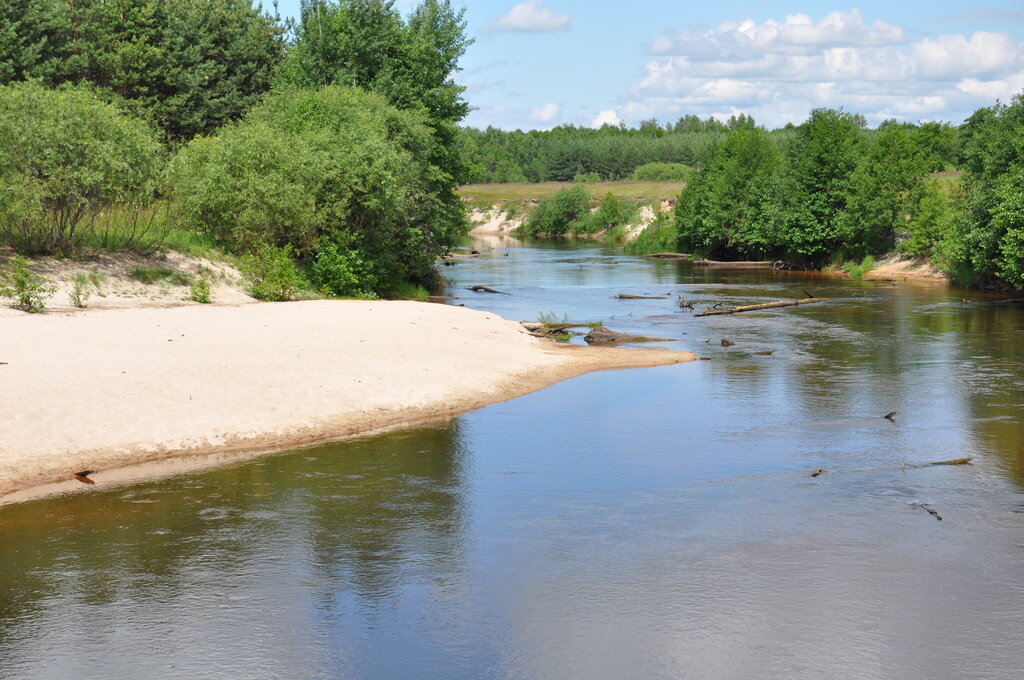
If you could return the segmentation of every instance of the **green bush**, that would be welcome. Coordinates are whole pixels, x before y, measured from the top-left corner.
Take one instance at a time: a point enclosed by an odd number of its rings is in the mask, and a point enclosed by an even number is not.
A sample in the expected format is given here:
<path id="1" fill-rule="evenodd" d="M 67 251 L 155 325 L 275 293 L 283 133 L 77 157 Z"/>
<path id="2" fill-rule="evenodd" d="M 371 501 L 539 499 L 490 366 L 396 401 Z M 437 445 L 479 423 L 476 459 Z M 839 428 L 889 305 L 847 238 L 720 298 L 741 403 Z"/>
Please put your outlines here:
<path id="1" fill-rule="evenodd" d="M 286 301 L 294 299 L 304 283 L 295 263 L 291 246 L 277 247 L 262 243 L 253 254 L 242 257 L 241 270 L 248 283 L 248 292 L 257 299 L 265 301 Z"/>
<path id="2" fill-rule="evenodd" d="M 87 287 L 89 283 L 89 279 L 87 274 L 83 272 L 79 272 L 74 275 L 72 283 L 72 288 L 69 294 L 69 299 L 74 307 L 79 308 L 84 308 L 91 294 Z"/>
<path id="3" fill-rule="evenodd" d="M 41 312 L 45 307 L 45 300 L 53 295 L 56 291 L 56 286 L 46 278 L 35 274 L 30 271 L 26 259 L 20 256 L 15 256 L 6 266 L 0 269 L 0 297 L 10 299 L 12 308 L 31 313 Z"/>
<path id="4" fill-rule="evenodd" d="M 198 303 L 206 304 L 211 302 L 211 285 L 209 279 L 204 275 L 200 275 L 192 284 L 190 288 L 190 299 Z"/>
<path id="5" fill-rule="evenodd" d="M 681 163 L 671 163 L 653 162 L 641 165 L 633 171 L 629 178 L 634 181 L 667 181 L 680 182 L 689 181 L 694 171 L 692 167 Z"/>
<path id="6" fill-rule="evenodd" d="M 589 216 L 590 192 L 583 186 L 574 186 L 559 190 L 553 195 L 542 200 L 529 214 L 520 231 L 526 234 L 537 234 L 560 235 L 571 232 L 585 230 L 585 221 Z"/>
<path id="7" fill-rule="evenodd" d="M 575 183 L 585 184 L 592 183 L 597 183 L 602 181 L 602 177 L 598 173 L 592 172 L 587 172 L 583 173 L 579 173 L 574 176 L 572 181 Z"/>
<path id="8" fill-rule="evenodd" d="M 325 238 L 344 244 L 364 264 L 357 269 L 362 281 L 330 286 L 342 290 L 358 289 L 380 293 L 401 282 L 424 284 L 433 282 L 435 257 L 454 239 L 454 224 L 465 218 L 450 214 L 434 192 L 443 174 L 431 161 L 432 134 L 419 113 L 396 110 L 377 94 L 332 85 L 317 91 L 285 89 L 269 97 L 239 124 L 228 127 L 215 138 L 193 140 L 174 167 L 176 215 L 188 228 L 214 236 L 223 246 L 240 253 L 252 252 L 264 243 L 279 247 L 290 246 L 297 256 L 310 257 Z"/>
<path id="9" fill-rule="evenodd" d="M 582 223 L 582 231 L 593 233 L 611 230 L 629 223 L 639 217 L 636 204 L 626 199 L 618 198 L 609 192 L 602 200 L 596 211 L 590 214 Z"/>
<path id="10" fill-rule="evenodd" d="M 897 243 L 897 250 L 902 253 L 915 256 L 928 256 L 932 254 L 933 249 L 949 231 L 953 217 L 953 206 L 951 200 L 938 181 L 926 180 L 921 183 L 916 193 L 912 198 L 914 205 L 910 221 L 906 223 L 906 229 Z"/>
<path id="11" fill-rule="evenodd" d="M 312 284 L 325 294 L 346 297 L 371 297 L 375 282 L 366 265 L 357 251 L 346 244 L 340 244 L 331 239 L 325 238 L 318 244 L 315 260 L 311 264 L 309 272 Z"/>
<path id="12" fill-rule="evenodd" d="M 875 267 L 875 258 L 871 255 L 867 255 L 862 258 L 859 264 L 853 261 L 848 261 L 843 264 L 843 268 L 850 277 L 856 279 L 860 279 Z"/>
<path id="13" fill-rule="evenodd" d="M 162 149 L 155 132 L 144 123 L 124 115 L 116 106 L 105 103 L 86 89 L 47 90 L 35 81 L 0 87 L 0 195 L 0 240 L 25 254 L 67 253 L 79 246 L 81 223 L 91 224 L 102 208 L 121 203 L 144 202 L 153 196 L 155 181 L 162 167 Z"/>

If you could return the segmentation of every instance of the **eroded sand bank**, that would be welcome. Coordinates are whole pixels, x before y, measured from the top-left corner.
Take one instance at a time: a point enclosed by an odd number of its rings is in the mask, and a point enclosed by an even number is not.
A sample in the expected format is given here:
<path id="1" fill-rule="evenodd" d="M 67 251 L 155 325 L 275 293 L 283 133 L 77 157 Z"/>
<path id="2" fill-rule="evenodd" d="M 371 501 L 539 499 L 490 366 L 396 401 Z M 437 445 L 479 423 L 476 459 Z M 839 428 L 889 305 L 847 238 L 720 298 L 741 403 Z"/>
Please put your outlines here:
<path id="1" fill-rule="evenodd" d="M 528 335 L 519 324 L 488 313 L 455 307 L 409 302 L 312 301 L 291 303 L 104 310 L 65 314 L 0 315 L 0 413 L 4 414 L 0 437 L 0 503 L 21 499 L 19 490 L 68 479 L 75 470 L 92 469 L 97 483 L 116 478 L 117 468 L 160 459 L 227 453 L 247 455 L 317 443 L 372 430 L 455 414 L 527 393 L 566 378 L 601 369 L 676 364 L 696 358 L 691 353 L 660 350 L 596 349 L 560 346 Z"/>

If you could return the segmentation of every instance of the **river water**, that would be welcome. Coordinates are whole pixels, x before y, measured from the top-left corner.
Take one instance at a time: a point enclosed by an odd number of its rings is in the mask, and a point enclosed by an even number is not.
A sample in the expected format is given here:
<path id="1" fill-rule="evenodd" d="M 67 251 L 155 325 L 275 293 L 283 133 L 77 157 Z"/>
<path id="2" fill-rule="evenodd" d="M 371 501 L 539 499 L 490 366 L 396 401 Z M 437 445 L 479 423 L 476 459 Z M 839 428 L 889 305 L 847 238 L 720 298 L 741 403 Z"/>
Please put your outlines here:
<path id="1" fill-rule="evenodd" d="M 1024 655 L 1024 305 L 995 304 L 981 295 L 939 286 L 847 281 L 794 273 L 707 271 L 682 263 L 644 260 L 601 245 L 478 243 L 482 256 L 446 269 L 452 302 L 517 318 L 557 317 L 672 339 L 656 345 L 691 350 L 711 360 L 663 368 L 594 373 L 436 425 L 278 455 L 134 485 L 102 488 L 0 508 L 0 678 L 780 678 L 1020 678 Z M 803 296 L 803 290 L 833 301 L 756 313 L 698 318 L 677 306 L 678 295 L 701 308 Z M 470 284 L 487 284 L 511 295 L 476 294 L 463 289 Z M 927 466 L 923 463 L 973 456 L 968 466 Z M 616 293 L 669 297 L 662 300 L 618 300 Z"/>

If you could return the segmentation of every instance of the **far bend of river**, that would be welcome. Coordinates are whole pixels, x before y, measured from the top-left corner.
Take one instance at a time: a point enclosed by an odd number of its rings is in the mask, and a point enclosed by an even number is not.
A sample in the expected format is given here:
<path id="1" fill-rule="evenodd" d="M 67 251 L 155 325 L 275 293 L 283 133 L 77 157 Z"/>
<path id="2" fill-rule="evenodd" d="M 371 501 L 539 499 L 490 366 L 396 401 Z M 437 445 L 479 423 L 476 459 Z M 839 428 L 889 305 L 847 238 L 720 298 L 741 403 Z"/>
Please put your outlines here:
<path id="1" fill-rule="evenodd" d="M 693 350 L 712 360 L 664 368 L 594 373 L 436 425 L 280 455 L 146 483 L 92 490 L 0 508 L 0 679 L 187 678 L 518 679 L 1020 679 L 1024 665 L 1024 305 L 993 305 L 982 295 L 937 286 L 845 281 L 804 274 L 707 272 L 685 264 L 643 260 L 603 246 L 511 243 L 445 269 L 454 303 L 528 320 L 544 313 L 677 340 L 663 346 Z M 701 308 L 803 296 L 803 288 L 832 302 L 731 316 L 696 318 L 676 306 L 680 294 Z M 920 463 L 974 456 L 970 466 L 920 467 Z M 670 295 L 666 300 L 613 300 L 615 293 Z M 469 284 L 485 284 L 512 295 L 469 293 Z"/>

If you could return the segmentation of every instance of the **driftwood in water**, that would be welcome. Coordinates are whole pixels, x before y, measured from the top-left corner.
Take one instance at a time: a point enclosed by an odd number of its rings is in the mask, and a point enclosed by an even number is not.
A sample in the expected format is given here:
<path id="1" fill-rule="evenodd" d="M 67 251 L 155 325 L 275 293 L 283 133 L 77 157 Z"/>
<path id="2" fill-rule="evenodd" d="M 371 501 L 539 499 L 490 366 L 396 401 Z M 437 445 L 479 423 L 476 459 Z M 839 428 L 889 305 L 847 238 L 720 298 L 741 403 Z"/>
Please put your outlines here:
<path id="1" fill-rule="evenodd" d="M 625 294 L 620 293 L 612 297 L 619 299 L 666 299 L 666 296 L 644 296 Z"/>
<path id="2" fill-rule="evenodd" d="M 891 422 L 895 422 L 896 411 L 892 411 L 884 416 L 883 417 Z"/>
<path id="3" fill-rule="evenodd" d="M 766 356 L 770 356 L 776 351 L 774 350 L 763 350 L 759 351 L 753 352 L 754 355 Z"/>
<path id="4" fill-rule="evenodd" d="M 728 336 L 726 336 L 721 339 L 721 346 L 723 347 L 727 347 L 735 345 L 736 343 L 728 338 Z"/>
<path id="5" fill-rule="evenodd" d="M 622 343 L 647 342 L 670 341 L 671 339 L 666 338 L 650 337 L 633 335 L 614 331 L 603 327 L 594 327 L 584 338 L 588 344 L 603 344 Z"/>
<path id="6" fill-rule="evenodd" d="M 468 286 L 467 289 L 476 292 L 485 292 L 495 294 L 499 294 L 510 295 L 510 293 L 502 292 L 486 286 L 480 285 L 476 285 L 472 286 Z"/>
<path id="7" fill-rule="evenodd" d="M 944 461 L 940 461 L 913 465 L 913 467 L 928 467 L 948 465 L 954 466 L 961 465 L 969 465 L 973 459 L 972 457 L 966 457 L 964 458 L 955 459 Z"/>
<path id="8" fill-rule="evenodd" d="M 774 302 L 743 306 L 722 310 L 710 309 L 700 313 L 695 314 L 696 317 L 729 314 L 767 309 L 800 305 L 826 301 L 832 298 L 807 298 L 796 300 L 787 300 Z"/>
<path id="9" fill-rule="evenodd" d="M 683 260 L 692 258 L 691 254 L 668 252 L 660 253 L 646 254 L 642 256 L 651 259 L 678 259 Z"/>
<path id="10" fill-rule="evenodd" d="M 938 512 L 924 504 L 919 504 L 919 506 L 926 511 L 931 515 L 938 521 L 942 521 L 942 517 Z"/>
<path id="11" fill-rule="evenodd" d="M 811 477 L 817 477 L 825 473 L 827 471 L 823 468 L 820 468 L 811 474 Z"/>

